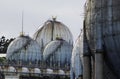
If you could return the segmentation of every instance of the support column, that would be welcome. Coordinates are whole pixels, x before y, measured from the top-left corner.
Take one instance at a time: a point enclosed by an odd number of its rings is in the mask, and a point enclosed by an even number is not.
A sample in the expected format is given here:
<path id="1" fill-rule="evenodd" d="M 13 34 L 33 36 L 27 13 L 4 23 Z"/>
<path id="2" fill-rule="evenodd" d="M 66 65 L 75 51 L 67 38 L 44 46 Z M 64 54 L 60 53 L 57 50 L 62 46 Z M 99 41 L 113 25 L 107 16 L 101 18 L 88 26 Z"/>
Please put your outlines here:
<path id="1" fill-rule="evenodd" d="M 89 48 L 86 36 L 84 34 L 84 37 L 83 42 L 84 40 L 83 45 L 83 51 L 84 49 L 83 54 L 83 79 L 91 79 L 91 57 L 90 48 Z"/>
<path id="2" fill-rule="evenodd" d="M 95 79 L 104 79 L 103 74 L 103 63 L 104 65 L 103 60 L 103 53 L 101 52 L 96 52 L 95 55 Z"/>
<path id="3" fill-rule="evenodd" d="M 91 54 L 90 49 L 86 35 L 86 31 L 85 22 L 84 20 L 83 34 L 83 79 L 91 79 Z"/>
<path id="4" fill-rule="evenodd" d="M 83 79 L 83 76 L 82 75 L 77 78 L 79 79 Z"/>
<path id="5" fill-rule="evenodd" d="M 87 55 L 83 57 L 83 79 L 91 79 L 91 59 L 89 55 Z"/>

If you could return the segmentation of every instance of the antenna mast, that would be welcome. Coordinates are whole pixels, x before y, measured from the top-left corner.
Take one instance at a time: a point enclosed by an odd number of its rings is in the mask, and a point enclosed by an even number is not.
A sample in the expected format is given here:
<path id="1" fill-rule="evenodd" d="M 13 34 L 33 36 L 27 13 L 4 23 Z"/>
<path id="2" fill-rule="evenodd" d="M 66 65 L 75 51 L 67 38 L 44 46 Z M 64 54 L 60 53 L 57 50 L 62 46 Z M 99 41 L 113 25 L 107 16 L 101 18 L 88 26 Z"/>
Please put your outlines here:
<path id="1" fill-rule="evenodd" d="M 23 31 L 23 19 L 24 21 L 23 17 L 24 18 L 23 14 L 23 10 L 22 12 L 22 36 L 24 34 Z"/>

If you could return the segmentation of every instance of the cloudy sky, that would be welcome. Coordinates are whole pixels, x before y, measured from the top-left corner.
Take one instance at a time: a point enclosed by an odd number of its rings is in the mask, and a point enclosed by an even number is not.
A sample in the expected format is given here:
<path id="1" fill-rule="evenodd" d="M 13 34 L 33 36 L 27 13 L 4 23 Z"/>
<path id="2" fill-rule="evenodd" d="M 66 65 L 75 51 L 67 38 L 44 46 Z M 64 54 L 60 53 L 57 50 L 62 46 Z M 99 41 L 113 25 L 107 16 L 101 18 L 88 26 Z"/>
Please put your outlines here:
<path id="1" fill-rule="evenodd" d="M 0 0 L 0 37 L 4 35 L 4 36 L 8 38 L 20 36 L 19 35 L 21 31 L 22 21 L 22 11 L 24 11 L 24 30 L 25 34 L 30 36 L 32 37 L 35 32 L 46 20 L 51 19 L 52 16 L 57 16 L 57 20 L 64 23 L 64 24 L 68 26 L 68 27 L 71 31 L 73 35 L 74 39 L 76 39 L 80 32 L 80 30 L 82 26 L 84 11 L 84 6 L 85 0 Z"/>

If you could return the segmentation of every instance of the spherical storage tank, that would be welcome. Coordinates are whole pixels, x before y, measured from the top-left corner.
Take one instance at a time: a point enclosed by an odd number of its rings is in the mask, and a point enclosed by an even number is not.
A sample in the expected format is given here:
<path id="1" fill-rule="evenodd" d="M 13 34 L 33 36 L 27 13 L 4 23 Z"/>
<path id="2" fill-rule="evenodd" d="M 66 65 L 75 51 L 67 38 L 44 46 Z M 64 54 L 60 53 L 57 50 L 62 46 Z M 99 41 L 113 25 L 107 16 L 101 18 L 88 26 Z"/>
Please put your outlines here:
<path id="1" fill-rule="evenodd" d="M 81 76 L 83 75 L 83 66 L 82 68 L 83 64 L 83 34 L 79 35 L 79 36 L 76 41 L 72 51 L 71 65 L 71 79 L 75 79 L 76 78 L 77 79 Z"/>
<path id="2" fill-rule="evenodd" d="M 43 55 L 44 61 L 45 61 L 47 66 L 52 67 L 64 68 L 67 67 L 65 66 L 70 67 L 71 56 L 72 50 L 72 45 L 71 45 L 67 42 L 65 40 L 59 39 L 55 39 L 57 40 L 52 41 L 46 45 L 46 47 L 44 49 Z"/>
<path id="3" fill-rule="evenodd" d="M 53 20 L 49 20 L 45 22 L 42 26 L 43 27 L 39 27 L 41 28 L 37 30 L 33 37 L 35 41 L 36 40 L 39 44 L 42 52 L 44 51 L 42 50 L 49 42 L 54 40 L 58 37 L 59 37 L 66 41 L 70 44 L 72 45 L 73 43 L 73 38 L 71 33 L 67 26 L 62 23 L 57 21 L 54 19 Z"/>
<path id="4" fill-rule="evenodd" d="M 14 64 L 25 64 L 23 65 L 28 64 L 36 64 L 40 63 L 41 59 L 41 54 L 39 45 L 36 41 L 32 39 L 28 36 L 25 36 L 24 35 L 17 37 L 8 47 L 7 53 L 6 57 L 9 63 Z"/>
<path id="5" fill-rule="evenodd" d="M 88 2 L 86 3 L 85 10 L 85 27 L 88 43 L 89 41 L 89 45 L 92 51 L 93 50 L 92 52 L 94 52 L 95 49 L 97 52 L 99 51 L 104 53 L 104 59 L 105 63 L 111 71 L 109 74 L 108 73 L 107 74 L 105 79 L 109 78 L 108 77 L 107 75 L 111 75 L 110 74 L 111 73 L 113 73 L 116 78 L 113 79 L 120 79 L 120 8 L 119 3 L 120 5 L 120 0 L 87 0 Z"/>

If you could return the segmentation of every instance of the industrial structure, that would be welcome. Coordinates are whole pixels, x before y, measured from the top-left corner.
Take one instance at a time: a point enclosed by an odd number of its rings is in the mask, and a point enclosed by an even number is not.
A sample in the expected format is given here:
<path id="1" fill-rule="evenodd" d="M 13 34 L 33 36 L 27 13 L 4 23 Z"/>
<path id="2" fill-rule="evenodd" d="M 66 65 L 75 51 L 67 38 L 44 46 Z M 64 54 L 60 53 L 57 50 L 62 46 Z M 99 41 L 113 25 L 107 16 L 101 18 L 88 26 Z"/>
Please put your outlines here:
<path id="1" fill-rule="evenodd" d="M 49 20 L 44 23 L 43 27 L 40 28 L 40 30 L 39 28 L 35 34 L 34 33 L 33 39 L 37 41 L 40 46 L 40 49 L 42 50 L 40 50 L 42 54 L 43 64 L 45 64 L 45 66 L 53 67 L 53 68 L 57 67 L 59 68 L 70 69 L 71 56 L 72 52 L 73 44 L 73 38 L 71 33 L 67 26 L 60 22 L 56 21 L 56 20 L 54 17 L 53 20 Z"/>
<path id="2" fill-rule="evenodd" d="M 12 41 L 7 50 L 7 57 L 6 55 L 7 60 L 6 63 L 4 63 L 0 64 L 0 69 L 1 73 L 3 73 L 5 79 L 11 78 L 18 79 L 59 79 L 70 78 L 70 67 L 71 59 L 73 44 L 73 40 L 72 35 L 70 31 L 67 26 L 66 26 L 60 22 L 56 21 L 54 17 L 53 20 L 49 20 L 44 23 L 42 27 L 35 33 L 33 39 L 28 36 L 24 35 L 23 33 L 13 41 Z"/>
<path id="3" fill-rule="evenodd" d="M 44 23 L 35 33 L 33 37 L 33 39 L 28 36 L 23 35 L 23 34 L 14 40 L 9 46 L 7 52 L 7 62 L 3 64 L 0 64 L 0 68 L 1 72 L 0 73 L 4 73 L 6 79 L 7 77 L 11 78 L 13 77 L 16 79 L 24 79 L 30 77 L 34 78 L 35 79 L 62 79 L 66 78 L 77 79 L 120 79 L 120 53 L 119 55 L 120 49 L 119 50 L 120 44 L 120 13 L 120 6 L 119 8 L 120 1 L 118 0 L 88 0 L 85 4 L 85 10 L 84 23 L 83 28 L 73 48 L 73 40 L 72 35 L 69 29 L 63 23 L 56 21 L 56 18 L 53 18 L 53 20 L 49 20 Z"/>
<path id="4" fill-rule="evenodd" d="M 82 35 L 82 31 L 81 33 L 77 39 L 75 44 L 73 48 L 71 62 L 71 79 L 76 79 L 74 78 L 79 79 L 83 79 L 83 54 L 82 56 L 83 52 L 83 49 L 82 51 L 83 47 L 83 39 L 81 35 Z"/>
<path id="5" fill-rule="evenodd" d="M 83 36 L 83 48 L 80 49 L 83 49 L 83 79 L 120 79 L 120 60 L 119 62 L 120 56 L 119 58 L 120 52 L 120 48 L 119 50 L 120 44 L 120 18 L 120 5 L 119 7 L 120 1 L 118 0 L 87 0 L 87 1 L 85 5 L 85 15 L 84 19 L 83 34 L 81 37 Z M 87 64 L 88 66 L 85 65 Z"/>
<path id="6" fill-rule="evenodd" d="M 81 32 L 77 39 L 74 47 L 72 52 L 71 65 L 71 79 L 92 79 L 91 76 L 92 78 L 91 70 L 92 72 L 91 67 L 91 53 L 88 42 L 87 41 L 86 34 L 85 36 L 85 31 L 81 30 Z"/>
<path id="7" fill-rule="evenodd" d="M 85 4 L 85 10 L 84 23 L 82 33 L 80 33 L 80 36 L 79 36 L 75 46 L 73 49 L 72 61 L 71 78 L 73 79 L 77 78 L 86 79 L 120 79 L 120 56 L 119 58 L 120 52 L 120 48 L 119 50 L 120 44 L 120 13 L 120 5 L 119 7 L 120 1 L 118 0 L 87 0 L 87 1 Z M 76 59 L 78 60 L 75 60 Z M 75 64 L 76 63 L 78 64 Z"/>
<path id="8" fill-rule="evenodd" d="M 41 64 L 42 58 L 41 60 L 42 55 L 40 51 L 40 48 L 38 43 L 34 40 L 28 36 L 20 35 L 22 36 L 17 37 L 9 46 L 7 50 L 7 54 L 6 58 L 8 63 L 14 65 L 12 64 L 27 65 L 31 64 L 36 65 L 34 64 L 38 65 L 36 64 Z"/>

